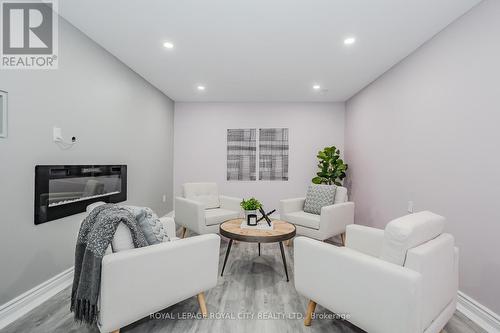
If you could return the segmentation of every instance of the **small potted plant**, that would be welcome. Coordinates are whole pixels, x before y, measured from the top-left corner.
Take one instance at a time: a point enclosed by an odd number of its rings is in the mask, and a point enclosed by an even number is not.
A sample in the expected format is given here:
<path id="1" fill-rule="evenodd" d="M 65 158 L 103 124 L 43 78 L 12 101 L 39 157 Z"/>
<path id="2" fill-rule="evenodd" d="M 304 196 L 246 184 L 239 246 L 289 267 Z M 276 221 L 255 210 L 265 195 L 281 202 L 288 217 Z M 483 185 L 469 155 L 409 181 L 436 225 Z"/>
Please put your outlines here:
<path id="1" fill-rule="evenodd" d="M 245 213 L 245 219 L 249 220 L 248 219 L 248 215 L 257 215 L 257 210 L 262 206 L 260 202 L 256 199 L 252 197 L 253 198 L 251 198 L 247 200 L 243 199 L 243 200 L 240 204 L 243 209 Z"/>

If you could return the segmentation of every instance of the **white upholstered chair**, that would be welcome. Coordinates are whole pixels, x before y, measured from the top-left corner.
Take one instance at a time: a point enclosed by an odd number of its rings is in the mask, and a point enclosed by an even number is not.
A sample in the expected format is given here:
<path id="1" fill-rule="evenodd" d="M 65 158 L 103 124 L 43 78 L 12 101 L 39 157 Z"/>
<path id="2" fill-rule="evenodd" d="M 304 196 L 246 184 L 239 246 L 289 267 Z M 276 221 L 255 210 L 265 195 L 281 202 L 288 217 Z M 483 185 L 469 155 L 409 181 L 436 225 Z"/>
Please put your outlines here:
<path id="1" fill-rule="evenodd" d="M 347 188 L 338 186 L 335 193 L 334 204 L 322 207 L 320 215 L 304 212 L 305 197 L 301 198 L 287 199 L 280 201 L 280 219 L 295 224 L 297 234 L 323 241 L 336 235 L 340 235 L 343 243 L 344 241 L 344 235 L 347 225 L 354 223 L 354 202 L 348 202 Z"/>
<path id="2" fill-rule="evenodd" d="M 312 314 L 317 303 L 337 314 L 347 314 L 350 322 L 371 333 L 435 333 L 440 332 L 452 316 L 456 308 L 458 285 L 458 250 L 454 245 L 454 238 L 449 234 L 443 233 L 445 218 L 427 211 L 401 217 L 392 221 L 382 230 L 356 225 L 347 226 L 346 247 L 338 247 L 299 236 L 295 241 L 295 285 L 298 292 L 310 300 L 306 315 L 305 324 L 310 326 Z"/>
<path id="3" fill-rule="evenodd" d="M 119 248 L 120 252 L 113 253 L 109 248 L 102 261 L 101 282 L 99 301 L 98 327 L 101 332 L 119 332 L 120 328 L 193 296 L 197 296 L 201 313 L 206 317 L 207 311 L 204 295 L 204 291 L 211 289 L 217 285 L 220 239 L 218 235 L 205 235 L 181 239 L 175 238 L 175 224 L 172 218 L 164 217 L 160 219 L 164 226 L 171 241 L 141 248 L 132 248 L 126 249 L 127 245 L 133 247 L 130 232 L 124 225 L 120 224 L 117 229 L 112 244 L 115 251 Z M 99 204 L 92 204 L 87 209 L 88 213 Z M 201 271 L 203 278 L 198 277 Z"/>
<path id="4" fill-rule="evenodd" d="M 185 183 L 183 186 L 183 197 L 175 197 L 175 222 L 183 228 L 182 237 L 188 229 L 198 234 L 218 233 L 220 224 L 227 220 L 241 217 L 243 212 L 240 206 L 242 198 L 237 198 L 219 195 L 216 183 Z"/>

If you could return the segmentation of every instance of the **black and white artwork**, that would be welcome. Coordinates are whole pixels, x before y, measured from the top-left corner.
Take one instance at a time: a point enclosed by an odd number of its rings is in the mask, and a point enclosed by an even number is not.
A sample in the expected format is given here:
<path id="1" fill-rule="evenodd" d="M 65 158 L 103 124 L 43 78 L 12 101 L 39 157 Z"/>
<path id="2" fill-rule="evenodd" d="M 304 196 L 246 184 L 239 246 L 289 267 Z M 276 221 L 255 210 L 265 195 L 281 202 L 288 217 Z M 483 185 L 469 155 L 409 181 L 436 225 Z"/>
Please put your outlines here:
<path id="1" fill-rule="evenodd" d="M 3 138 L 7 137 L 7 92 L 1 91 L 0 89 L 0 137 L 4 137 Z"/>
<path id="2" fill-rule="evenodd" d="M 288 180 L 288 155 L 289 151 L 288 138 L 288 128 L 271 128 L 267 129 L 260 129 L 259 134 L 259 180 L 273 180 L 284 181 Z"/>
<path id="3" fill-rule="evenodd" d="M 252 181 L 256 180 L 256 129 L 227 129 L 227 180 L 238 180 L 243 181 L 248 180 Z"/>

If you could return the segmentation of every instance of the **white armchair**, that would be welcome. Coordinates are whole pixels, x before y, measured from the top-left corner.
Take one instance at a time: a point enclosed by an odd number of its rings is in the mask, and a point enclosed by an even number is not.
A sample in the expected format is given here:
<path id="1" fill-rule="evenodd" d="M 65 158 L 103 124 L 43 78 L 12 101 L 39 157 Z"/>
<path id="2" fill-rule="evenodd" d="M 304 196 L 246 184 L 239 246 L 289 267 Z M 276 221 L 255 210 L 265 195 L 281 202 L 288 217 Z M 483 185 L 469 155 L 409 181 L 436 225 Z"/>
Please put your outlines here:
<path id="1" fill-rule="evenodd" d="M 183 185 L 184 197 L 175 197 L 175 222 L 179 225 L 183 227 L 182 238 L 185 234 L 186 228 L 198 234 L 218 233 L 220 224 L 227 220 L 241 217 L 243 212 L 240 206 L 242 199 L 220 195 L 218 192 L 217 184 L 213 183 L 187 183 Z"/>
<path id="2" fill-rule="evenodd" d="M 441 331 L 455 311 L 458 287 L 458 250 L 454 245 L 454 239 L 451 235 L 444 233 L 444 218 L 430 212 L 420 212 L 394 220 L 387 225 L 385 231 L 357 225 L 347 226 L 346 247 L 338 247 L 303 237 L 297 238 L 295 242 L 295 285 L 298 292 L 310 299 L 304 324 L 309 326 L 317 303 L 337 314 L 346 314 L 350 322 L 371 333 L 436 333 Z"/>
<path id="3" fill-rule="evenodd" d="M 297 234 L 323 241 L 336 235 L 340 235 L 343 243 L 345 234 L 346 226 L 354 223 L 354 202 L 348 202 L 347 189 L 339 186 L 336 190 L 334 204 L 322 207 L 320 215 L 308 213 L 303 211 L 304 208 L 305 198 L 286 199 L 280 201 L 280 218 L 295 225 Z"/>
<path id="4" fill-rule="evenodd" d="M 204 291 L 215 287 L 217 283 L 220 241 L 220 237 L 216 235 L 205 235 L 178 240 L 175 236 L 175 224 L 172 218 L 164 217 L 161 220 L 171 241 L 141 248 L 123 249 L 128 244 L 132 244 L 130 233 L 126 227 L 120 224 L 113 240 L 114 247 L 121 247 L 122 251 L 113 253 L 109 248 L 102 261 L 101 282 L 99 302 L 98 327 L 101 332 L 118 332 L 121 328 L 153 313 L 159 311 L 190 297 L 197 296 L 202 315 L 207 317 L 207 311 L 204 295 Z M 203 279 L 199 278 L 199 273 L 203 274 Z M 89 207 L 88 212 L 93 208 Z"/>

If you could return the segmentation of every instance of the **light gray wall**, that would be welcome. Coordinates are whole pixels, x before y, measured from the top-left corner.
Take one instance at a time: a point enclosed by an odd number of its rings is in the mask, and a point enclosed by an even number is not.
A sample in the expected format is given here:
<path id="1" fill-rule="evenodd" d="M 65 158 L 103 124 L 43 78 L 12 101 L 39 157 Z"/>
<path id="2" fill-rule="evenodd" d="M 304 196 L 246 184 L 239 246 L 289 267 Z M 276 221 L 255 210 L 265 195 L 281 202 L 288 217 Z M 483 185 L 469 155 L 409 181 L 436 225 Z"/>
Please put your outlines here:
<path id="1" fill-rule="evenodd" d="M 413 200 L 417 211 L 427 209 L 447 217 L 447 231 L 453 234 L 460 249 L 460 290 L 500 314 L 500 217 L 498 188 L 500 184 L 499 130 L 500 118 L 500 46 L 498 42 L 500 27 L 500 1 L 488 0 L 471 11 L 349 101 L 346 107 L 346 158 L 350 165 L 351 198 L 356 202 L 356 223 L 384 227 L 387 222 L 406 213 L 407 201 Z"/>
<path id="2" fill-rule="evenodd" d="M 149 206 L 161 215 L 172 208 L 173 146 L 173 102 L 143 79 L 62 19 L 59 26 L 60 38 L 60 61 L 58 70 L 48 71 L 41 70 L 35 71 L 5 70 L 0 72 L 0 90 L 9 91 L 9 131 L 7 139 L 0 139 L 0 305 L 5 302 L 72 266 L 74 255 L 74 248 L 81 215 L 77 215 L 37 226 L 33 224 L 34 168 L 38 164 L 128 164 L 128 203 Z M 71 150 L 62 150 L 52 142 L 52 129 L 54 125 L 62 127 L 64 137 L 69 140 L 74 134 L 78 139 L 78 144 Z M 161 201 L 164 192 L 168 196 L 166 204 Z"/>
<path id="3" fill-rule="evenodd" d="M 319 150 L 328 145 L 336 145 L 343 151 L 345 103 L 175 103 L 175 148 L 174 169 L 175 187 L 174 192 L 178 195 L 182 194 L 181 185 L 186 182 L 208 181 L 218 183 L 220 192 L 227 195 L 242 197 L 254 196 L 263 202 L 267 209 L 278 209 L 279 199 L 304 196 L 308 186 L 317 171 L 317 162 L 316 155 Z M 227 157 L 227 129 L 236 128 L 289 128 L 289 181 L 227 181 L 226 165 Z"/>

